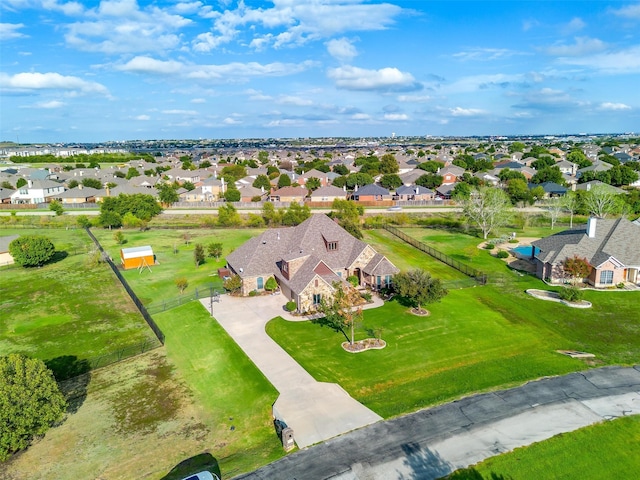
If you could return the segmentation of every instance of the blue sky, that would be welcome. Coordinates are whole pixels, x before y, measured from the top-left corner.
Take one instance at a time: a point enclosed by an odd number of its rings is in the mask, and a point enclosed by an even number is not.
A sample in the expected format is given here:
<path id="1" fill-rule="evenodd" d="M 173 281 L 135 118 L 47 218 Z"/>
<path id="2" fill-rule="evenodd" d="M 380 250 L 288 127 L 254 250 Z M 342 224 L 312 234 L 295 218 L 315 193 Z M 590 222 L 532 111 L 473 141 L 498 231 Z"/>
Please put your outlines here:
<path id="1" fill-rule="evenodd" d="M 488 135 L 640 132 L 640 2 L 582 1 L 451 1 L 275 0 L 271 2 L 135 0 L 72 1 L 60 0 L 2 0 L 0 7 L 0 140 L 27 142 L 96 142 L 108 140 L 210 138 L 426 135 Z"/>

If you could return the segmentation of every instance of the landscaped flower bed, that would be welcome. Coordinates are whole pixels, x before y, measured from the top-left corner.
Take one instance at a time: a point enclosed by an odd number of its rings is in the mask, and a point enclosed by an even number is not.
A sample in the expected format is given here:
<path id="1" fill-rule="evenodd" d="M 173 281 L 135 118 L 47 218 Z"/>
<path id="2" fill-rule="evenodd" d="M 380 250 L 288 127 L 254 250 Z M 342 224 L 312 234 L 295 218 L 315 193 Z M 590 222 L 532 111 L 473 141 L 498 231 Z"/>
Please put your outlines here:
<path id="1" fill-rule="evenodd" d="M 365 351 L 369 349 L 381 349 L 386 347 L 386 342 L 381 339 L 371 338 L 367 338 L 367 339 L 356 341 L 353 344 L 349 342 L 343 342 L 342 346 L 347 352 L 354 353 L 359 353 Z"/>

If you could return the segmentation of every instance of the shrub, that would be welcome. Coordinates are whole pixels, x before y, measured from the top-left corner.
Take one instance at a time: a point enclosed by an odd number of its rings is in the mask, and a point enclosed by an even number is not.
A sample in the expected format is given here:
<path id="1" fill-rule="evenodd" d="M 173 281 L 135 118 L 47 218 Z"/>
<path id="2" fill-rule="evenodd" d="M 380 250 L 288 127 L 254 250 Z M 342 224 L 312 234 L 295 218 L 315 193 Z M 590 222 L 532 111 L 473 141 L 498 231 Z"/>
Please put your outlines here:
<path id="1" fill-rule="evenodd" d="M 255 290 L 253 290 L 249 292 L 249 296 L 252 297 L 254 297 L 258 295 L 258 292 Z"/>
<path id="2" fill-rule="evenodd" d="M 508 243 L 513 244 L 519 243 L 519 240 L 515 239 L 510 239 L 508 242 Z"/>
<path id="3" fill-rule="evenodd" d="M 621 282 L 616 285 L 616 287 L 619 289 L 623 289 L 625 286 L 624 282 Z"/>
<path id="4" fill-rule="evenodd" d="M 265 284 L 264 289 L 271 292 L 271 291 L 275 291 L 278 287 L 277 281 L 276 281 L 274 277 L 269 277 Z"/>
<path id="5" fill-rule="evenodd" d="M 491 250 L 495 248 L 495 244 L 489 243 L 488 243 L 482 248 L 489 250 Z"/>
<path id="6" fill-rule="evenodd" d="M 14 260 L 17 264 L 25 267 L 40 266 L 49 261 L 55 255 L 55 248 L 51 240 L 46 237 L 38 235 L 29 235 L 27 236 L 22 236 L 12 241 L 9 245 L 9 251 Z"/>
<path id="7" fill-rule="evenodd" d="M 224 281 L 223 285 L 225 289 L 233 293 L 233 292 L 237 292 L 242 286 L 242 280 L 240 276 L 236 274 Z"/>
<path id="8" fill-rule="evenodd" d="M 347 280 L 351 285 L 355 287 L 359 286 L 359 280 L 357 276 L 353 275 L 347 278 Z"/>
<path id="9" fill-rule="evenodd" d="M 288 312 L 292 312 L 296 310 L 297 306 L 296 302 L 292 301 L 288 301 L 290 302 L 287 302 L 285 307 Z"/>
<path id="10" fill-rule="evenodd" d="M 188 282 L 187 278 L 183 277 L 182 277 L 175 279 L 175 281 L 174 282 L 181 294 L 185 291 L 184 290 L 188 287 Z"/>
<path id="11" fill-rule="evenodd" d="M 560 299 L 571 302 L 576 302 L 582 299 L 582 291 L 577 288 L 573 287 L 564 287 L 558 292 Z"/>
<path id="12" fill-rule="evenodd" d="M 368 302 L 371 302 L 372 298 L 372 296 L 371 292 L 367 292 L 369 291 L 362 293 L 361 295 L 364 300 Z"/>
<path id="13" fill-rule="evenodd" d="M 510 257 L 509 256 L 509 252 L 508 252 L 505 250 L 501 250 L 497 253 L 497 257 L 502 259 Z"/>

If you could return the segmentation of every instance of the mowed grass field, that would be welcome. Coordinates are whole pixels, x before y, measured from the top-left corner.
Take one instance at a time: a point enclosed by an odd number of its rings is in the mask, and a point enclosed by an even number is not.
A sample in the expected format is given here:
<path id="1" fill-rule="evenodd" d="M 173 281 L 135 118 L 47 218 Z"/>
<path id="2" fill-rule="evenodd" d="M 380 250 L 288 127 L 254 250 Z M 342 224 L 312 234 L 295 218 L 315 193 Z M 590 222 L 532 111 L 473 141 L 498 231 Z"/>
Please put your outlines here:
<path id="1" fill-rule="evenodd" d="M 621 418 L 587 427 L 576 431 L 562 434 L 545 441 L 488 459 L 476 466 L 458 471 L 446 477 L 450 480 L 482 480 L 503 479 L 536 480 L 547 478 L 570 480 L 581 480 L 587 478 L 591 480 L 636 479 L 640 470 L 640 456 L 638 452 L 640 445 L 640 415 Z"/>
<path id="2" fill-rule="evenodd" d="M 430 317 L 412 316 L 405 307 L 395 300 L 378 309 L 365 311 L 356 338 L 371 336 L 371 331 L 381 329 L 387 348 L 354 355 L 344 352 L 340 344 L 345 338 L 340 334 L 307 322 L 294 323 L 276 319 L 268 324 L 267 332 L 318 380 L 338 383 L 356 398 L 386 418 L 481 391 L 518 384 L 531 379 L 585 369 L 593 365 L 637 363 L 640 358 L 640 318 L 636 312 L 640 301 L 640 292 L 585 292 L 585 298 L 595 305 L 589 310 L 574 309 L 557 303 L 538 300 L 524 293 L 527 288 L 548 288 L 533 276 L 522 276 L 509 270 L 504 262 L 477 248 L 480 239 L 461 233 L 417 231 L 416 235 L 438 237 L 437 248 L 453 253 L 458 249 L 464 251 L 474 248 L 474 261 L 489 274 L 500 278 L 500 284 L 452 290 L 442 302 L 429 305 Z M 399 238 L 369 231 L 366 235 L 375 248 L 388 254 L 392 260 L 426 256 L 414 249 L 412 253 Z M 556 353 L 562 349 L 576 349 L 596 354 L 596 359 L 588 364 Z M 417 262 L 418 266 L 428 269 L 429 261 Z"/>
<path id="3" fill-rule="evenodd" d="M 208 292 L 210 287 L 222 290 L 222 281 L 217 274 L 217 269 L 225 265 L 225 256 L 248 239 L 258 234 L 263 230 L 249 229 L 153 229 L 145 231 L 121 229 L 127 243 L 120 245 L 114 240 L 114 230 L 92 228 L 93 233 L 113 259 L 116 265 L 120 265 L 120 249 L 148 245 L 152 247 L 158 263 L 149 269 L 133 269 L 121 272 L 142 302 L 146 305 L 177 297 L 181 294 L 175 284 L 176 278 L 185 277 L 190 284 L 185 292 L 193 292 L 197 287 Z M 197 243 L 202 244 L 205 249 L 209 243 L 223 243 L 223 255 L 218 259 L 207 257 L 205 263 L 196 268 L 194 260 L 194 248 Z M 188 236 L 188 244 L 184 236 Z"/>
<path id="4" fill-rule="evenodd" d="M 217 465 L 211 451 L 218 441 L 218 436 L 203 408 L 193 401 L 193 394 L 185 379 L 166 356 L 164 348 L 159 349 L 92 372 L 86 380 L 86 397 L 72 403 L 75 411 L 67 415 L 62 424 L 48 431 L 44 437 L 33 444 L 24 452 L 2 465 L 0 478 L 15 480 L 85 480 L 94 479 L 129 480 L 133 479 L 158 480 L 162 479 L 171 480 L 182 478 L 191 472 L 182 471 L 180 476 L 166 476 L 172 469 L 186 459 L 207 455 L 212 459 L 211 468 Z M 61 387 L 66 391 L 74 386 L 64 381 Z"/>
<path id="5" fill-rule="evenodd" d="M 39 268 L 25 268 L 14 266 L 0 268 L 0 355 L 15 352 L 23 353 L 47 361 L 52 361 L 62 369 L 71 361 L 94 358 L 113 352 L 121 348 L 148 340 L 153 340 L 154 336 L 108 266 L 104 264 L 89 266 L 87 253 L 92 243 L 86 233 L 79 229 L 16 230 L 0 229 L 0 235 L 18 235 L 42 234 L 51 239 L 58 251 L 54 261 Z M 55 372 L 64 376 L 65 371 Z"/>

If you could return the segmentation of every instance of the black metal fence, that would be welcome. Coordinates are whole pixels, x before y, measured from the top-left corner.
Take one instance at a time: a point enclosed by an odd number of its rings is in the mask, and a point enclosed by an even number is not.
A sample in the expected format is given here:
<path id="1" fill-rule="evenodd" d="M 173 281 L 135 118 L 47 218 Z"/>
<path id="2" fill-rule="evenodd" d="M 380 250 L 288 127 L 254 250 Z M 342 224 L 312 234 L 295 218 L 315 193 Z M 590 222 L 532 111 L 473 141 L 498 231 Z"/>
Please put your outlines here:
<path id="1" fill-rule="evenodd" d="M 162 343 L 157 338 L 151 338 L 142 342 L 120 348 L 111 352 L 95 357 L 87 359 L 88 364 L 91 370 L 93 370 L 110 365 L 141 354 L 162 346 Z"/>
<path id="2" fill-rule="evenodd" d="M 487 283 L 488 279 L 486 274 L 467 265 L 447 255 L 424 243 L 406 234 L 397 228 L 387 225 L 383 225 L 383 228 L 407 243 L 422 251 L 468 276 L 472 278 L 477 282 L 484 286 Z"/>
<path id="3" fill-rule="evenodd" d="M 223 292 L 217 290 L 213 286 L 197 288 L 193 291 L 179 296 L 151 303 L 146 306 L 147 311 L 151 314 L 160 313 L 172 309 L 190 302 L 194 300 L 205 299 L 203 298 L 210 299 L 211 302 L 219 302 L 220 296 Z"/>
<path id="4" fill-rule="evenodd" d="M 153 319 L 143 304 L 131 288 L 109 256 L 104 250 L 99 242 L 88 227 L 86 231 L 89 236 L 93 241 L 100 251 L 104 260 L 108 263 L 114 273 L 125 289 L 143 317 L 162 345 L 164 344 L 165 336 Z"/>

